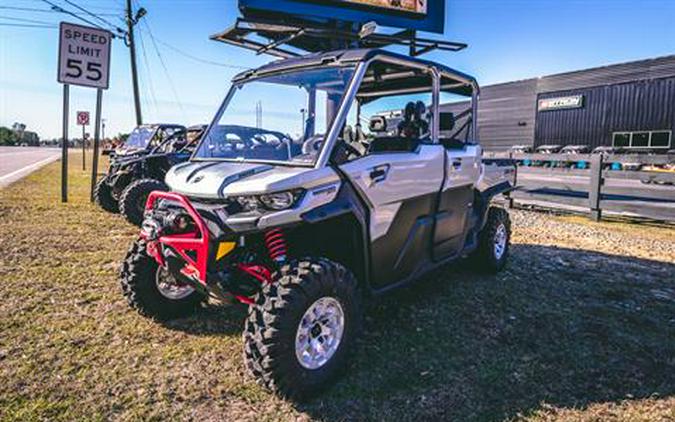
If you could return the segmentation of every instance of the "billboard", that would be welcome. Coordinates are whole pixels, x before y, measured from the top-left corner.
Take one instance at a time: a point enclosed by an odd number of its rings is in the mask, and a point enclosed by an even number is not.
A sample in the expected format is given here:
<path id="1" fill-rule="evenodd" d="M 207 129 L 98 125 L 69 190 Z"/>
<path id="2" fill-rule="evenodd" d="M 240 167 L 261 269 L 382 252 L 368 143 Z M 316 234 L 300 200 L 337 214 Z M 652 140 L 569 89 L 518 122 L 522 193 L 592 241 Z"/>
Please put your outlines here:
<path id="1" fill-rule="evenodd" d="M 427 0 L 326 0 L 335 3 L 349 3 L 369 8 L 378 8 L 383 10 L 405 12 L 426 15 L 427 13 Z"/>
<path id="2" fill-rule="evenodd" d="M 268 18 L 281 24 L 284 16 L 297 20 L 307 20 L 338 21 L 358 23 L 375 22 L 381 26 L 403 29 L 409 29 L 443 34 L 445 18 L 445 0 L 239 0 L 239 7 L 244 17 L 251 16 Z"/>

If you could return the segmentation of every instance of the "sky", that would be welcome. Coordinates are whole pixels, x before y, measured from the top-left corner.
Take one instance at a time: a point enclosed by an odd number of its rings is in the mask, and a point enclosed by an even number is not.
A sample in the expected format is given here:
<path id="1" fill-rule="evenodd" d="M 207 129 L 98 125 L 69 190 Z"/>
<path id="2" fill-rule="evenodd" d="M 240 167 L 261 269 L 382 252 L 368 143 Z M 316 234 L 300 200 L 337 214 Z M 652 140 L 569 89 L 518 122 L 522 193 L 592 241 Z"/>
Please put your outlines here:
<path id="1" fill-rule="evenodd" d="M 485 85 L 628 61 L 675 54 L 675 0 L 446 0 L 446 31 L 442 38 L 469 43 L 469 48 L 460 52 L 434 52 L 424 56 L 475 76 L 481 85 Z M 138 60 L 140 76 L 143 116 L 145 122 L 207 123 L 212 119 L 229 86 L 230 79 L 240 70 L 265 64 L 272 57 L 209 40 L 209 36 L 231 26 L 238 14 L 236 0 L 133 0 L 149 11 L 137 28 Z M 62 116 L 62 86 L 56 82 L 58 34 L 57 23 L 63 20 L 78 23 L 77 19 L 60 13 L 16 10 L 22 8 L 46 10 L 50 7 L 44 0 L 0 0 L 0 127 L 22 122 L 45 139 L 60 137 Z M 106 135 L 130 131 L 135 124 L 130 73 L 129 51 L 120 39 L 113 42 L 110 87 L 104 94 L 102 115 L 106 122 Z M 73 3 L 83 6 L 120 27 L 124 0 L 50 0 L 66 9 L 74 10 Z M 78 137 L 82 129 L 75 125 L 76 110 L 94 110 L 96 93 L 94 89 L 71 87 L 70 135 Z M 50 26 L 37 28 L 10 26 L 6 24 L 33 24 Z"/>

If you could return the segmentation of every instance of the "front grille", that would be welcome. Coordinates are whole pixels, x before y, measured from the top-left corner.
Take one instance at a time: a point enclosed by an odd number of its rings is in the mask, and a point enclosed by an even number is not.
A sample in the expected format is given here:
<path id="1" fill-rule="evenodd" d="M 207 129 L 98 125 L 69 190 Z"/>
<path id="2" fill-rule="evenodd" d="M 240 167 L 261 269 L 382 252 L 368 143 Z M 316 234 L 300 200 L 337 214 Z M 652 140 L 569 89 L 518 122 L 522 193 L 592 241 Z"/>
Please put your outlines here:
<path id="1" fill-rule="evenodd" d="M 188 197 L 189 201 L 194 204 L 215 205 L 227 205 L 229 201 L 227 199 L 221 198 L 206 198 L 192 197 Z"/>
<path id="2" fill-rule="evenodd" d="M 238 202 L 230 199 L 224 198 L 197 198 L 189 197 L 190 201 L 196 209 L 203 209 L 211 211 L 217 209 L 221 209 L 225 211 L 228 215 L 232 215 L 240 213 L 244 211 L 242 205 Z"/>

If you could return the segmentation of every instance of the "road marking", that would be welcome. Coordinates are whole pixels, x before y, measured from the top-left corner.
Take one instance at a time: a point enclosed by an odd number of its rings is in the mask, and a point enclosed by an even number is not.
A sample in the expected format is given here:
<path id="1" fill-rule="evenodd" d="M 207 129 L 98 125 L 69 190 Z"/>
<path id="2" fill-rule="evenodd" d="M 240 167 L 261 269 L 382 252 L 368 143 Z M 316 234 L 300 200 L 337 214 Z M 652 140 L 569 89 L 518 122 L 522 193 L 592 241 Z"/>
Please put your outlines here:
<path id="1" fill-rule="evenodd" d="M 59 155 L 55 155 L 45 159 L 27 166 L 22 167 L 22 168 L 0 177 L 0 183 L 6 180 L 23 172 L 27 172 L 29 173 L 38 168 L 49 163 L 50 162 L 54 161 L 59 158 Z"/>
<path id="2" fill-rule="evenodd" d="M 0 152 L 0 160 L 4 159 L 11 156 L 20 156 L 30 154 L 36 155 L 34 154 L 40 154 L 40 152 L 36 151 L 23 151 L 25 152 L 8 153 L 4 153 Z"/>

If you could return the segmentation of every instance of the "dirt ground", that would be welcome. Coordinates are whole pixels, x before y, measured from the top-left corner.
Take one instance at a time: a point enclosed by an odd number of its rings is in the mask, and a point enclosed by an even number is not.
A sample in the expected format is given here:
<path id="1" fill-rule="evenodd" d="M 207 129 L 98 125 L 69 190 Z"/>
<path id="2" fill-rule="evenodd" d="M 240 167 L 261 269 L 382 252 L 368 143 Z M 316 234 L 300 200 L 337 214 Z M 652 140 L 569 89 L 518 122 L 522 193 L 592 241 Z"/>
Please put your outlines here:
<path id="1" fill-rule="evenodd" d="M 66 206 L 59 203 L 59 163 L 51 165 L 0 192 L 0 420 L 297 420 L 340 421 L 344 420 L 573 421 L 674 421 L 675 417 L 675 227 L 655 223 L 591 222 L 583 218 L 512 210 L 514 232 L 510 263 L 498 276 L 476 275 L 461 263 L 439 270 L 415 285 L 369 303 L 363 338 L 347 375 L 317 400 L 297 405 L 269 395 L 247 377 L 241 360 L 243 307 L 209 307 L 190 318 L 161 324 L 142 318 L 128 308 L 118 286 L 118 267 L 137 230 L 118 217 L 99 210 L 88 202 L 88 176 L 77 169 L 79 160 L 71 159 L 71 200 Z"/>

